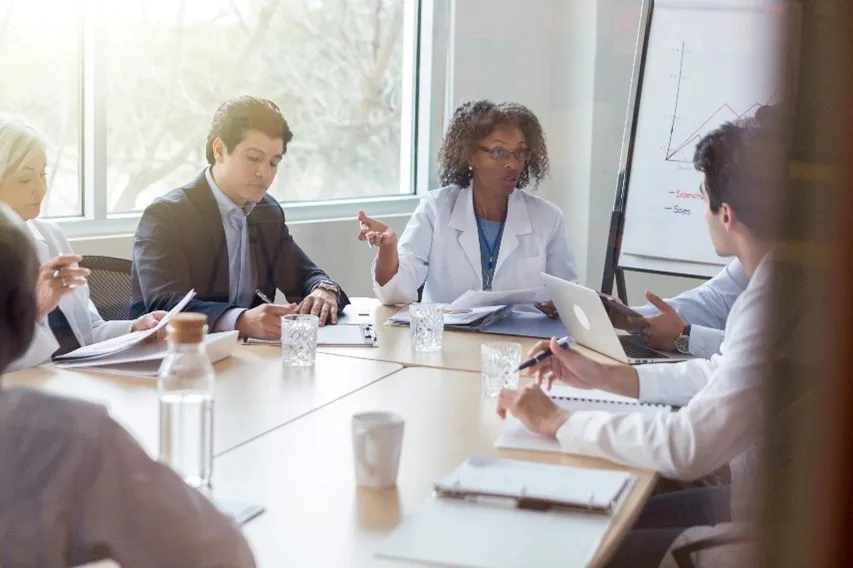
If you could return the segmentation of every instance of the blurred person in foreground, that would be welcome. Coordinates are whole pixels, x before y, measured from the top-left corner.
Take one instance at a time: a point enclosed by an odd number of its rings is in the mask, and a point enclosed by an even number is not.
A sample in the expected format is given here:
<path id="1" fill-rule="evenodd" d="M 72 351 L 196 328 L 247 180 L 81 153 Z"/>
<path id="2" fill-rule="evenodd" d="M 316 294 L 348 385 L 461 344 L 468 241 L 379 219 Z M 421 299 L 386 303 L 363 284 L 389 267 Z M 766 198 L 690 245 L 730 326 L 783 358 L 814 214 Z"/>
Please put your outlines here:
<path id="1" fill-rule="evenodd" d="M 239 529 L 202 494 L 185 484 L 175 472 L 150 458 L 129 433 L 116 423 L 102 406 L 54 396 L 27 389 L 0 389 L 0 548 L 3 566 L 50 568 L 63 568 L 111 558 L 123 566 L 156 566 L 162 568 L 251 568 L 255 565 L 251 551 Z M 0 204 L 0 329 L 0 375 L 27 350 L 37 329 L 39 314 L 36 286 L 40 267 L 28 229 L 7 206 Z"/>

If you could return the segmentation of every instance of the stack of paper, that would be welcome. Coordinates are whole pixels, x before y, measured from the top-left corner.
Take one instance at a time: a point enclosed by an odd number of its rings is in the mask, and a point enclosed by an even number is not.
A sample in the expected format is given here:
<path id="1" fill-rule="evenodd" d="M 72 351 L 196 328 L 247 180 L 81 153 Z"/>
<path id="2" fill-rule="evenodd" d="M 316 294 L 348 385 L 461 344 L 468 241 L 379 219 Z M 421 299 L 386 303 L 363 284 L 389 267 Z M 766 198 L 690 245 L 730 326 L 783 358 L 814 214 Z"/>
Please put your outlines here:
<path id="1" fill-rule="evenodd" d="M 58 363 L 66 363 L 88 361 L 120 353 L 138 345 L 157 333 L 167 325 L 175 315 L 184 309 L 184 308 L 195 295 L 195 290 L 190 290 L 182 300 L 177 304 L 160 320 L 156 326 L 148 330 L 133 332 L 100 342 L 84 346 L 63 355 L 58 356 L 53 360 Z"/>
<path id="2" fill-rule="evenodd" d="M 550 298 L 547 288 L 543 287 L 535 288 L 503 291 L 481 290 L 470 290 L 464 293 L 458 298 L 447 306 L 451 309 L 476 308 L 500 305 L 532 304 L 549 300 Z"/>
<path id="3" fill-rule="evenodd" d="M 116 353 L 67 362 L 56 362 L 58 367 L 107 372 L 115 374 L 156 378 L 160 366 L 168 351 L 168 347 L 165 341 L 140 343 Z M 238 343 L 238 332 L 235 330 L 222 332 L 207 334 L 204 339 L 207 355 L 213 364 L 232 355 Z"/>
<path id="4" fill-rule="evenodd" d="M 452 309 L 447 306 L 443 315 L 445 328 L 461 330 L 478 331 L 505 316 L 512 306 L 506 305 L 486 306 L 475 308 Z M 410 325 L 410 315 L 408 309 L 403 309 L 385 322 L 389 325 Z"/>

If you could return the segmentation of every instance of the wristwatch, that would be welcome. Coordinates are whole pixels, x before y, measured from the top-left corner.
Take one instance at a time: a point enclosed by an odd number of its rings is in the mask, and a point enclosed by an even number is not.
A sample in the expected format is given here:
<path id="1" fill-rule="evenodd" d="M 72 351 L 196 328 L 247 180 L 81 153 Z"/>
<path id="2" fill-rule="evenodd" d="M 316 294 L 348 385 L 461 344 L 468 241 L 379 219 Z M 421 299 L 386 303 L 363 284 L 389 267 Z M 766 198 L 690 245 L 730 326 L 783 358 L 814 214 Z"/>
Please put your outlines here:
<path id="1" fill-rule="evenodd" d="M 679 353 L 684 354 L 689 354 L 689 341 L 690 337 L 691 325 L 689 324 L 684 327 L 681 333 L 676 339 L 674 343 L 676 349 Z"/>
<path id="2" fill-rule="evenodd" d="M 340 297 L 340 289 L 338 285 L 333 282 L 329 281 L 322 281 L 315 286 L 314 290 L 318 289 L 327 291 L 333 293 L 336 297 Z"/>

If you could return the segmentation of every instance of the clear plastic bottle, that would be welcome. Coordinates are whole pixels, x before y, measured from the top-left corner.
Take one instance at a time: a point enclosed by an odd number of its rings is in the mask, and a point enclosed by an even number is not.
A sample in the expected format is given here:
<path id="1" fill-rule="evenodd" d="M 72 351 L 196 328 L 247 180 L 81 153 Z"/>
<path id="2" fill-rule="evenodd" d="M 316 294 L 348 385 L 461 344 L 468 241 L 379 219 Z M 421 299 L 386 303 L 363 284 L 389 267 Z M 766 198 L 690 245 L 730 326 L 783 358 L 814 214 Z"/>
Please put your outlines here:
<path id="1" fill-rule="evenodd" d="M 209 488 L 212 472 L 213 444 L 214 370 L 205 349 L 204 339 L 207 329 L 207 318 L 204 314 L 187 313 L 176 315 L 168 325 L 168 352 L 158 372 L 160 461 L 172 467 L 189 485 L 199 488 Z"/>

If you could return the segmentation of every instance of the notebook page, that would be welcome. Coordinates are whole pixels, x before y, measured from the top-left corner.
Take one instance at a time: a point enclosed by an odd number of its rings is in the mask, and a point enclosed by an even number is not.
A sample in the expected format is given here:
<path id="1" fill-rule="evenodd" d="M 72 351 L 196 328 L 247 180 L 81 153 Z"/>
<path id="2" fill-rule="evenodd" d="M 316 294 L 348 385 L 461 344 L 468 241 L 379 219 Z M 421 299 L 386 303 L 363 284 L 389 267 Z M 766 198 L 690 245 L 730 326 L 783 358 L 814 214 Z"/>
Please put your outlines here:
<path id="1" fill-rule="evenodd" d="M 562 450 L 558 441 L 554 438 L 529 431 L 516 417 L 508 416 L 504 430 L 494 444 L 496 448 L 542 451 L 560 453 Z M 613 413 L 638 413 L 648 418 L 652 418 L 663 412 L 671 412 L 671 407 L 662 405 L 624 404 L 605 401 L 555 399 L 555 403 L 562 408 L 574 411 L 603 411 Z"/>

